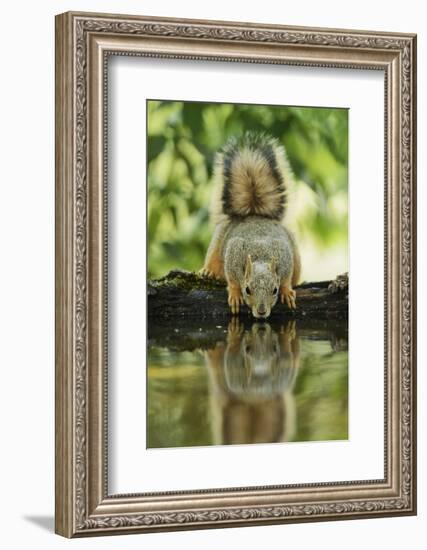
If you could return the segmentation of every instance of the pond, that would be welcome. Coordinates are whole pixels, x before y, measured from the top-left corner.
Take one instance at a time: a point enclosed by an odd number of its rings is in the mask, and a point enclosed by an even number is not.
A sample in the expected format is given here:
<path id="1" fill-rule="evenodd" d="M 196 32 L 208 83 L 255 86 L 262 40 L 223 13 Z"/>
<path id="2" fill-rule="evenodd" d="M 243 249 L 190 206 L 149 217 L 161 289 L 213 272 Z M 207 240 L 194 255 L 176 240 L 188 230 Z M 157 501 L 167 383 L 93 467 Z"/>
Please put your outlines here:
<path id="1" fill-rule="evenodd" d="M 348 438 L 348 341 L 347 322 L 329 321 L 308 322 L 304 320 L 281 322 L 243 322 L 235 318 L 230 321 L 181 322 L 176 325 L 151 323 L 148 334 L 147 403 L 147 447 L 160 448 L 236 444 L 333 440 L 344 440 Z"/>

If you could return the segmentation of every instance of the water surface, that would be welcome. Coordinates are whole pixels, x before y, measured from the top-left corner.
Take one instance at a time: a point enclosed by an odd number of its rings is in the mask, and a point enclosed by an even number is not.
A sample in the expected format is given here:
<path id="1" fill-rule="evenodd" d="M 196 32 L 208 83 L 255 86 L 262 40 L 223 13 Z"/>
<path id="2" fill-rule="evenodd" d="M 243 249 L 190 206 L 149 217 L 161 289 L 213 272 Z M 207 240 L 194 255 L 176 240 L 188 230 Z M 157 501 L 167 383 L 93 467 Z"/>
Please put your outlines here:
<path id="1" fill-rule="evenodd" d="M 148 397 L 147 447 L 152 448 L 299 441 L 344 440 L 348 438 L 348 372 L 347 323 L 327 322 L 312 324 L 303 321 L 281 323 L 240 322 L 234 318 L 229 324 L 214 323 L 201 325 L 157 326 L 149 329 L 149 338 L 147 379 Z"/>

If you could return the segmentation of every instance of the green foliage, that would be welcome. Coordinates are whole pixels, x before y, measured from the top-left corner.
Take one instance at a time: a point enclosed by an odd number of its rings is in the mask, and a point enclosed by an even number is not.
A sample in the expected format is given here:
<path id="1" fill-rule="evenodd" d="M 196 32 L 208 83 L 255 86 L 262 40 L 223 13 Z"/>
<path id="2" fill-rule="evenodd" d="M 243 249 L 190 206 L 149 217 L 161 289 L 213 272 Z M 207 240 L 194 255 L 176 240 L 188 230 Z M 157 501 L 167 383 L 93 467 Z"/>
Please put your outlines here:
<path id="1" fill-rule="evenodd" d="M 212 230 L 208 220 L 213 187 L 211 176 L 215 153 L 229 137 L 239 135 L 248 130 L 265 131 L 277 138 L 285 147 L 296 178 L 296 188 L 290 192 L 297 196 L 294 228 L 299 236 L 318 249 L 339 245 L 347 246 L 347 175 L 348 153 L 348 112 L 344 109 L 273 106 L 192 102 L 148 101 L 148 233 L 149 241 L 148 260 L 150 277 L 160 277 L 173 268 L 196 270 L 201 268 Z"/>

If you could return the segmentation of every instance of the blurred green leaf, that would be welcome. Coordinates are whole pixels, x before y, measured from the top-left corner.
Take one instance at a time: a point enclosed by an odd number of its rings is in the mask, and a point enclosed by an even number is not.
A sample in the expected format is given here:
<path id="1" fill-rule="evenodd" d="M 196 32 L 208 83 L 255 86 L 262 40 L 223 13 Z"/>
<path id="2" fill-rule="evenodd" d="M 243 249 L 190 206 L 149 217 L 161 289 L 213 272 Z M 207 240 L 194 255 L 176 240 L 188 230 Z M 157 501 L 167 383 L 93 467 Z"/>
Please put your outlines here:
<path id="1" fill-rule="evenodd" d="M 286 148 L 289 160 L 296 177 L 294 194 L 300 196 L 294 226 L 306 245 L 320 251 L 339 246 L 346 247 L 348 234 L 347 196 L 348 162 L 348 111 L 344 109 L 323 108 L 165 101 L 148 101 L 148 152 L 148 268 L 150 276 L 157 277 L 176 267 L 192 270 L 200 269 L 210 240 L 212 229 L 209 222 L 209 212 L 213 190 L 212 172 L 215 153 L 229 137 L 240 134 L 247 130 L 265 131 L 278 138 Z M 312 198 L 304 189 L 311 189 Z M 302 202 L 310 199 L 309 205 Z"/>

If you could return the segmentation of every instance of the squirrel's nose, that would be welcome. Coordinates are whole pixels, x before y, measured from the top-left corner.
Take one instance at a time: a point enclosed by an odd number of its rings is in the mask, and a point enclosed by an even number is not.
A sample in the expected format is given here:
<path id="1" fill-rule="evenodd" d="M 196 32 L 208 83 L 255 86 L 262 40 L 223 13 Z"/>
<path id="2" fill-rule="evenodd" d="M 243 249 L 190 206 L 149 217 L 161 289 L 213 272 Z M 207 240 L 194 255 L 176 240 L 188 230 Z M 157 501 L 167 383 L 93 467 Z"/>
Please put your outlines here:
<path id="1" fill-rule="evenodd" d="M 261 304 L 258 308 L 258 314 L 261 315 L 265 315 L 266 313 L 266 308 L 264 304 Z"/>

